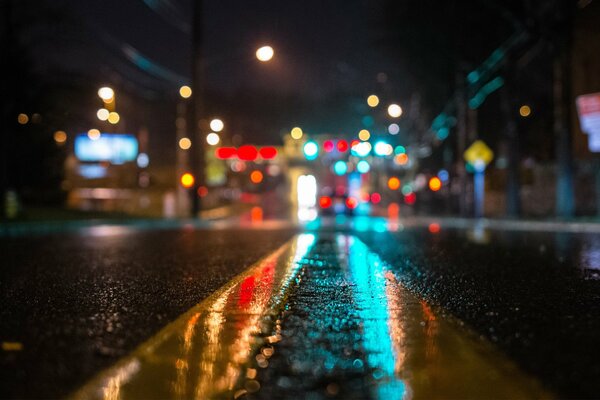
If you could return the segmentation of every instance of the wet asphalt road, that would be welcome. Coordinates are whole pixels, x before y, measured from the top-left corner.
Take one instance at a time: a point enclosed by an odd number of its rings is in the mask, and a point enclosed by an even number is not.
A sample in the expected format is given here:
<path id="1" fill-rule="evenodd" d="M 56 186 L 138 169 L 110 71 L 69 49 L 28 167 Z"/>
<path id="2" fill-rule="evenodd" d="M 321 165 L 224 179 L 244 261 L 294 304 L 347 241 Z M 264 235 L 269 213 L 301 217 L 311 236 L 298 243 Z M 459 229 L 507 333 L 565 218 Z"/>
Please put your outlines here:
<path id="1" fill-rule="evenodd" d="M 424 228 L 411 231 L 360 234 L 361 238 L 386 261 L 394 266 L 402 283 L 408 288 L 462 321 L 495 344 L 526 371 L 539 378 L 549 388 L 563 398 L 600 398 L 600 348 L 597 341 L 600 336 L 600 234 L 586 234 L 494 231 L 479 233 L 467 230 L 442 229 L 434 235 Z"/>
<path id="2" fill-rule="evenodd" d="M 23 343 L 23 351 L 0 352 L 0 398 L 54 398 L 66 395 L 101 369 L 110 365 L 176 317 L 200 301 L 251 264 L 289 239 L 292 233 L 283 231 L 199 230 L 188 229 L 152 231 L 118 228 L 86 230 L 79 234 L 8 238 L 0 238 L 1 266 L 0 271 L 0 341 Z"/>
<path id="3" fill-rule="evenodd" d="M 0 238 L 0 253 L 3 258 L 0 276 L 0 340 L 23 342 L 23 351 L 0 352 L 0 397 L 60 397 L 70 392 L 100 369 L 108 366 L 183 312 L 207 296 L 254 261 L 276 248 L 292 236 L 292 230 L 182 230 L 141 230 L 123 229 L 22 238 Z M 600 333 L 600 235 L 542 232 L 477 231 L 442 228 L 429 230 L 427 226 L 402 230 L 371 230 L 372 224 L 364 224 L 352 232 L 384 261 L 402 284 L 415 294 L 454 318 L 456 325 L 464 323 L 477 334 L 488 339 L 524 369 L 561 397 L 576 398 L 600 398 L 600 351 L 597 346 Z M 286 327 L 290 329 L 301 322 L 292 314 Z M 331 235 L 331 228 L 321 235 Z M 301 290 L 291 297 L 302 296 Z"/>

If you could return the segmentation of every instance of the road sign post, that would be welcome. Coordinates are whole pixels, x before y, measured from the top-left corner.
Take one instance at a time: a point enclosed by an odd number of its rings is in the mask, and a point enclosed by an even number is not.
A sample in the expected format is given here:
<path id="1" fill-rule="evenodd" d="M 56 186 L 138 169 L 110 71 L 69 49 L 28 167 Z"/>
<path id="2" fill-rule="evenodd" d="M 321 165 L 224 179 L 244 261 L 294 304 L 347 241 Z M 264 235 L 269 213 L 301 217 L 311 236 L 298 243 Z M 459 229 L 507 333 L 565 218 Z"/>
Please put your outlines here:
<path id="1" fill-rule="evenodd" d="M 463 155 L 465 160 L 474 168 L 474 215 L 477 219 L 483 217 L 484 213 L 485 185 L 485 168 L 492 160 L 494 155 L 493 151 L 481 140 L 477 140 L 466 149 Z"/>

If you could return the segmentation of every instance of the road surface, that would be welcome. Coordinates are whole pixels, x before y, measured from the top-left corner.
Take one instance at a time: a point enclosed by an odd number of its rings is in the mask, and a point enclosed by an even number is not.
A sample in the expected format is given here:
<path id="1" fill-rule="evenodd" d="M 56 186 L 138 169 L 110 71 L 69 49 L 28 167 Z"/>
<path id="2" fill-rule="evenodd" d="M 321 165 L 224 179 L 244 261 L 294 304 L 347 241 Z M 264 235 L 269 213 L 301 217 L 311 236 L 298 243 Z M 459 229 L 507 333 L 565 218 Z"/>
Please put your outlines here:
<path id="1" fill-rule="evenodd" d="M 318 221 L 307 225 L 238 222 L 207 224 L 96 226 L 31 234 L 26 232 L 0 236 L 0 284 L 1 398 L 112 398 L 234 398 L 432 398 L 503 398 L 600 397 L 600 366 L 596 341 L 600 330 L 600 234 L 589 232 L 458 228 L 446 223 L 404 224 L 379 218 L 359 218 L 337 225 Z"/>

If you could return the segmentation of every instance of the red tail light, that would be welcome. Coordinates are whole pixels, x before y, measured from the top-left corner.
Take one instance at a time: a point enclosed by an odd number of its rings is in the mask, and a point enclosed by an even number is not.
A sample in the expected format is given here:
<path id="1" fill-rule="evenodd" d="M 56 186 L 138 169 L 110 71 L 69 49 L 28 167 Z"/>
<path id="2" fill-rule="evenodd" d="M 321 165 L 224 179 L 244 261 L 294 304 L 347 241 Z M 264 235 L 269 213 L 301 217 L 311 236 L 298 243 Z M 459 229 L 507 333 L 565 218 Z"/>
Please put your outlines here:
<path id="1" fill-rule="evenodd" d="M 323 196 L 319 198 L 319 203 L 322 209 L 323 208 L 327 208 L 331 207 L 332 203 L 332 199 L 328 196 Z"/>

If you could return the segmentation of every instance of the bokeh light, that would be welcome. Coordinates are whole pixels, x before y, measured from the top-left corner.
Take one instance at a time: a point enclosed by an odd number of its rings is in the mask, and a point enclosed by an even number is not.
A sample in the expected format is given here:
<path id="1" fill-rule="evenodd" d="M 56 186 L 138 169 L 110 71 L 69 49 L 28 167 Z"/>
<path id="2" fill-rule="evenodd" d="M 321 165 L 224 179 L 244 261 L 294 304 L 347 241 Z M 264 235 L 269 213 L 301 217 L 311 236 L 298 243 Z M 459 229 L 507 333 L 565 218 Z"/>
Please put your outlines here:
<path id="1" fill-rule="evenodd" d="M 103 87 L 98 90 L 98 96 L 105 102 L 111 102 L 111 101 L 114 97 L 114 91 L 112 88 L 108 87 Z"/>
<path id="2" fill-rule="evenodd" d="M 440 179 L 436 176 L 437 177 L 432 177 L 429 181 L 429 189 L 435 192 L 439 191 L 441 189 L 442 183 Z"/>
<path id="3" fill-rule="evenodd" d="M 379 99 L 377 95 L 373 94 L 367 97 L 367 104 L 371 107 L 376 107 L 379 103 Z"/>
<path id="4" fill-rule="evenodd" d="M 99 110 L 98 108 L 97 115 L 96 113 L 98 119 L 102 121 L 104 121 L 108 120 L 110 112 L 106 109 L 104 108 L 100 108 Z"/>
<path id="5" fill-rule="evenodd" d="M 255 170 L 251 172 L 250 177 L 251 182 L 255 184 L 261 183 L 263 180 L 263 174 L 262 172 L 258 170 Z"/>
<path id="6" fill-rule="evenodd" d="M 259 61 L 264 62 L 270 61 L 273 58 L 274 54 L 274 49 L 270 46 L 263 46 L 256 50 L 256 56 Z"/>
<path id="7" fill-rule="evenodd" d="M 371 136 L 369 131 L 365 129 L 363 129 L 359 131 L 358 136 L 360 140 L 365 141 L 369 140 L 370 136 Z"/>
<path id="8" fill-rule="evenodd" d="M 20 113 L 17 118 L 18 123 L 22 125 L 27 124 L 29 121 L 29 117 L 26 115 L 28 114 Z"/>
<path id="9" fill-rule="evenodd" d="M 395 123 L 393 123 L 388 126 L 388 132 L 392 135 L 396 135 L 399 133 L 400 129 L 399 125 Z"/>
<path id="10" fill-rule="evenodd" d="M 224 129 L 224 125 L 223 121 L 217 118 L 211 120 L 210 125 L 211 130 L 215 132 L 220 132 Z"/>
<path id="11" fill-rule="evenodd" d="M 189 86 L 185 85 L 183 86 L 181 86 L 179 90 L 179 93 L 181 97 L 186 99 L 192 96 L 192 90 Z"/>
<path id="12" fill-rule="evenodd" d="M 530 116 L 531 112 L 531 110 L 530 106 L 526 105 L 522 105 L 519 110 L 519 113 L 522 117 L 526 117 Z"/>
<path id="13" fill-rule="evenodd" d="M 212 132 L 208 134 L 206 138 L 207 143 L 212 146 L 216 145 L 220 142 L 220 138 L 218 134 L 213 132 Z"/>
<path id="14" fill-rule="evenodd" d="M 390 104 L 387 110 L 390 117 L 397 118 L 401 116 L 403 111 L 401 107 L 397 104 Z"/>
<path id="15" fill-rule="evenodd" d="M 89 131 L 88 129 L 87 135 L 90 140 L 94 140 L 94 141 L 99 139 L 101 135 L 101 132 L 97 129 L 90 129 Z"/>
<path id="16" fill-rule="evenodd" d="M 299 127 L 295 127 L 291 130 L 290 134 L 293 139 L 297 140 L 303 137 L 303 132 L 301 128 Z"/>
<path id="17" fill-rule="evenodd" d="M 194 176 L 190 173 L 185 173 L 181 176 L 180 181 L 181 185 L 185 188 L 191 188 L 194 184 L 195 180 Z"/>
<path id="18" fill-rule="evenodd" d="M 357 171 L 362 174 L 368 173 L 370 170 L 370 165 L 366 160 L 362 160 L 357 163 L 356 168 Z"/>
<path id="19" fill-rule="evenodd" d="M 389 189 L 395 191 L 399 189 L 401 184 L 401 182 L 399 178 L 395 177 L 390 177 L 388 180 L 387 184 Z"/>
<path id="20" fill-rule="evenodd" d="M 116 112 L 110 112 L 108 118 L 108 122 L 112 124 L 116 124 L 120 121 L 120 117 L 118 113 Z"/>
<path id="21" fill-rule="evenodd" d="M 191 146 L 192 143 L 190 139 L 186 137 L 184 137 L 180 139 L 178 143 L 179 147 L 184 150 L 188 150 Z"/>
<path id="22" fill-rule="evenodd" d="M 61 144 L 65 143 L 67 139 L 67 135 L 66 132 L 60 130 L 55 132 L 54 133 L 53 138 L 56 143 Z"/>

